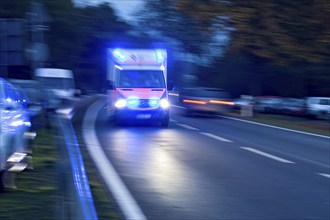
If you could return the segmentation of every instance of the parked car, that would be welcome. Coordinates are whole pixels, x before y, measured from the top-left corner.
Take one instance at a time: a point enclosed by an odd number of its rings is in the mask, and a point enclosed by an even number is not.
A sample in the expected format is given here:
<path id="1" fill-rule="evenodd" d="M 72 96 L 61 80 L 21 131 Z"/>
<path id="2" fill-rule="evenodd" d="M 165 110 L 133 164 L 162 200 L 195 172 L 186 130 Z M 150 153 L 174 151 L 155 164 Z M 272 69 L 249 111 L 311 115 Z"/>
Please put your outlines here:
<path id="1" fill-rule="evenodd" d="M 24 99 L 23 104 L 26 108 L 28 108 L 32 125 L 31 129 L 36 130 L 36 131 L 41 129 L 46 125 L 45 119 L 47 111 L 46 113 L 45 103 L 49 103 L 51 101 L 43 102 L 42 98 L 44 93 L 41 92 L 39 82 L 35 80 L 10 79 L 9 82 L 15 86 L 19 91 Z"/>
<path id="2" fill-rule="evenodd" d="M 233 100 L 234 104 L 232 107 L 233 110 L 241 110 L 242 108 L 242 107 L 250 105 L 251 106 L 255 105 L 254 104 L 252 97 L 252 95 L 250 99 L 244 98 L 237 98 Z"/>
<path id="3" fill-rule="evenodd" d="M 31 153 L 28 144 L 28 136 L 31 124 L 29 114 L 24 102 L 25 98 L 21 96 L 19 90 L 6 80 L 0 77 L 0 191 L 2 191 L 5 185 L 8 172 L 16 172 L 23 171 L 29 164 L 25 161 Z"/>
<path id="4" fill-rule="evenodd" d="M 323 119 L 330 119 L 330 97 L 306 97 L 305 104 L 306 112 L 307 116 L 316 117 L 314 118 Z"/>
<path id="5" fill-rule="evenodd" d="M 282 99 L 281 97 L 273 96 L 258 96 L 254 98 L 254 110 L 255 112 L 264 113 L 273 113 L 277 112 L 276 107 L 281 103 Z"/>
<path id="6" fill-rule="evenodd" d="M 206 114 L 210 115 L 223 114 L 229 111 L 234 104 L 235 103 L 230 100 L 230 96 L 228 92 L 222 89 L 205 87 L 198 87 L 194 88 L 181 88 L 179 95 L 179 101 L 181 106 L 185 107 L 185 115 L 202 114 Z"/>
<path id="7" fill-rule="evenodd" d="M 304 99 L 292 98 L 285 98 L 281 104 L 280 105 L 280 113 L 287 115 L 296 116 L 304 116 L 305 114 L 305 101 Z"/>

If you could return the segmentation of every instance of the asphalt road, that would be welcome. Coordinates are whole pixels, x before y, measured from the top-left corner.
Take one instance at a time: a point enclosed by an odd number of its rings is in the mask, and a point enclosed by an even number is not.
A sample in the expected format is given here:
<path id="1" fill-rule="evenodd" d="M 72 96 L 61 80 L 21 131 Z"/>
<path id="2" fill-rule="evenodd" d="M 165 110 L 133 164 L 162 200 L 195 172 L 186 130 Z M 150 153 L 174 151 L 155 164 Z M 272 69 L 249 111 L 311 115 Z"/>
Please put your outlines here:
<path id="1" fill-rule="evenodd" d="M 180 114 L 180 108 L 171 107 L 171 120 L 169 128 L 165 129 L 155 125 L 129 125 L 121 127 L 116 127 L 106 120 L 103 108 L 95 108 L 88 114 L 97 114 L 95 127 L 89 127 L 95 130 L 97 140 L 92 137 L 85 137 L 87 144 L 93 150 L 98 144 L 105 159 L 100 164 L 99 169 L 103 169 L 103 176 L 110 175 L 107 163 L 111 164 L 125 188 L 131 196 L 126 197 L 113 191 L 120 203 L 124 203 L 126 198 L 131 199 L 141 211 L 144 219 L 164 220 L 205 219 L 261 220 L 268 219 L 281 220 L 312 219 L 329 219 L 330 178 L 329 174 L 330 142 L 329 138 L 305 134 L 219 117 L 185 117 Z M 93 120 L 89 117 L 88 125 L 93 124 Z M 114 177 L 110 176 L 107 182 L 112 182 Z"/>

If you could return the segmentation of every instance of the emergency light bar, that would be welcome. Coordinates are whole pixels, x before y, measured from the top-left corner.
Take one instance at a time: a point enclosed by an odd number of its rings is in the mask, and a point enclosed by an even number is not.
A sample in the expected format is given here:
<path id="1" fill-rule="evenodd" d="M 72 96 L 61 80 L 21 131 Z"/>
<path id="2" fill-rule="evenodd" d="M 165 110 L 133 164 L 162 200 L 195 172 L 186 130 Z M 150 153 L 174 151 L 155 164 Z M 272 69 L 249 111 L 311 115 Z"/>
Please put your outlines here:
<path id="1" fill-rule="evenodd" d="M 121 61 L 125 61 L 126 59 L 126 58 L 123 51 L 120 49 L 116 49 L 113 51 L 113 55 L 117 60 Z"/>
<path id="2" fill-rule="evenodd" d="M 156 50 L 156 58 L 157 62 L 163 62 L 165 58 L 165 56 L 164 51 L 160 50 Z"/>
<path id="3" fill-rule="evenodd" d="M 152 65 L 162 65 L 162 63 L 166 60 L 166 56 L 167 56 L 166 50 L 162 49 L 147 50 L 129 49 L 121 49 L 117 48 L 113 50 L 112 50 L 111 54 L 116 61 L 121 64 L 130 65 L 139 65 L 143 64 Z"/>

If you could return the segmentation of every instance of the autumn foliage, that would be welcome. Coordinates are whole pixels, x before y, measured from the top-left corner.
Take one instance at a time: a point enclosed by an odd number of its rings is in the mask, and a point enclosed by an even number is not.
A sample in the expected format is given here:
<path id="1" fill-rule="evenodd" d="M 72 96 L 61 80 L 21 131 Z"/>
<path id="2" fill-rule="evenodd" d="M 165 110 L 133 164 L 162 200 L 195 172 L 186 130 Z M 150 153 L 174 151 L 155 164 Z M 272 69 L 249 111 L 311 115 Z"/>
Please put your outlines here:
<path id="1" fill-rule="evenodd" d="M 235 29 L 229 50 L 232 52 L 239 51 L 248 53 L 263 58 L 269 59 L 280 64 L 287 64 L 293 62 L 323 62 L 329 59 L 330 47 L 330 1 L 326 0 L 301 0 L 297 1 L 277 0 L 232 0 L 228 1 L 206 0 L 176 0 L 176 7 L 184 13 L 196 18 L 205 29 L 210 28 L 217 20 L 216 18 L 220 16 L 228 16 L 230 19 L 229 25 Z"/>

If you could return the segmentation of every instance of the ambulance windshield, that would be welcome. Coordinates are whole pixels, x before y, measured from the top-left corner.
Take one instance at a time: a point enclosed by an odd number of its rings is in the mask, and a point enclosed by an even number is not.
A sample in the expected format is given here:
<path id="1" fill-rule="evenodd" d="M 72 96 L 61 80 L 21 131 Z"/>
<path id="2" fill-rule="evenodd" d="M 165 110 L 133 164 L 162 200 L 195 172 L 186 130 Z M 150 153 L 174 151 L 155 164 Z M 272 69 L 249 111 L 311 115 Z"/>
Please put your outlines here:
<path id="1" fill-rule="evenodd" d="M 122 70 L 119 75 L 118 84 L 117 88 L 165 88 L 165 80 L 162 71 L 152 70 Z"/>

